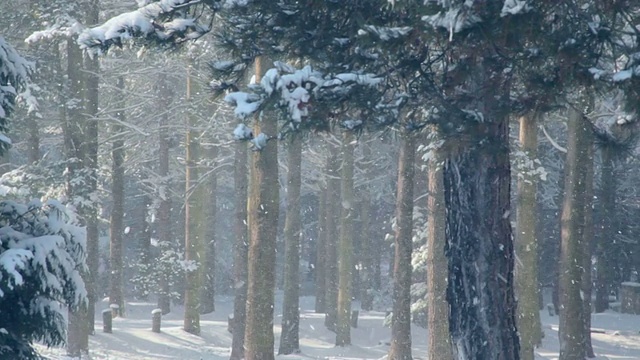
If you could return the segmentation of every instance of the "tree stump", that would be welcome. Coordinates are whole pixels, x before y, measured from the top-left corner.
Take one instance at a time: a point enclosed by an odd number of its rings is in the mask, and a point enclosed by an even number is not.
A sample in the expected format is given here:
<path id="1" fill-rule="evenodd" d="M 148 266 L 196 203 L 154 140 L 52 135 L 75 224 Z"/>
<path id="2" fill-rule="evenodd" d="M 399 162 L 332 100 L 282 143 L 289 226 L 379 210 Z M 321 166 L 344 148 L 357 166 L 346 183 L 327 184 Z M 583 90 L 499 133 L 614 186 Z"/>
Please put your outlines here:
<path id="1" fill-rule="evenodd" d="M 357 310 L 353 310 L 351 314 L 351 327 L 356 328 L 358 327 L 358 321 L 359 311 Z"/>
<path id="2" fill-rule="evenodd" d="M 634 282 L 623 282 L 621 288 L 621 312 L 631 314 L 640 314 L 640 283 Z"/>
<path id="3" fill-rule="evenodd" d="M 103 325 L 103 332 L 106 333 L 112 333 L 112 310 L 110 309 L 105 309 L 102 311 Z"/>
<path id="4" fill-rule="evenodd" d="M 157 309 L 152 310 L 152 332 L 159 333 L 161 332 L 161 327 L 162 309 L 157 308 Z"/>

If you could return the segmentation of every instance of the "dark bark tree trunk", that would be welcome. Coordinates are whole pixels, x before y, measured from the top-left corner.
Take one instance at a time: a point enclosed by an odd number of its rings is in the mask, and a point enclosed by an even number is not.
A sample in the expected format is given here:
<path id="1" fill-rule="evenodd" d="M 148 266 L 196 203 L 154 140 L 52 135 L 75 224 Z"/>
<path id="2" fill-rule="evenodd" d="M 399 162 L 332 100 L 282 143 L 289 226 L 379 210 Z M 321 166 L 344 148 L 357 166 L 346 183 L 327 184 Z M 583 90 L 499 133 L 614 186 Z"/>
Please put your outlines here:
<path id="1" fill-rule="evenodd" d="M 560 360 L 584 360 L 586 346 L 585 342 L 583 301 L 581 297 L 582 276 L 583 272 L 582 224 L 584 219 L 585 204 L 584 199 L 585 187 L 584 170 L 586 163 L 586 133 L 585 122 L 582 113 L 570 107 L 568 117 L 568 134 L 567 153 L 565 167 L 565 195 L 562 212 L 562 235 L 560 261 L 559 293 L 560 297 L 560 324 L 559 328 L 560 348 Z"/>
<path id="2" fill-rule="evenodd" d="M 593 134 L 591 129 L 588 129 L 585 134 L 586 139 L 585 150 L 585 165 L 583 168 L 585 182 L 584 203 L 584 216 L 582 224 L 582 246 L 584 253 L 582 254 L 583 264 L 583 272 L 581 289 L 583 296 L 584 327 L 586 354 L 589 359 L 595 357 L 592 344 L 591 331 L 592 287 L 593 289 L 591 272 L 592 266 L 592 255 L 594 246 L 593 235 L 594 231 L 593 208 L 594 191 L 593 193 L 594 163 Z"/>
<path id="3" fill-rule="evenodd" d="M 509 219 L 510 209 L 510 173 L 507 116 L 489 108 L 484 115 L 490 122 L 468 123 L 463 138 L 450 140 L 457 142 L 447 155 L 444 171 L 445 204 L 447 209 L 446 236 L 449 274 L 447 296 L 450 307 L 450 328 L 454 359 L 501 360 L 519 360 L 519 341 L 516 326 L 516 304 L 513 292 L 514 247 Z M 490 105 L 491 98 L 483 105 Z"/>
<path id="4" fill-rule="evenodd" d="M 248 276 L 245 340 L 245 360 L 274 360 L 274 337 L 273 328 L 274 306 L 275 272 L 275 255 L 279 206 L 278 159 L 276 140 L 270 140 L 262 150 L 253 152 L 251 166 L 251 179 L 249 187 L 248 209 L 249 229 Z M 276 137 L 278 133 L 277 118 L 273 116 L 266 116 L 261 119 L 255 118 L 253 134 L 263 133 L 270 137 Z M 261 62 L 266 60 L 258 58 L 256 62 L 256 82 L 259 82 L 262 74 Z"/>
<path id="5" fill-rule="evenodd" d="M 325 326 L 332 331 L 336 331 L 337 321 L 338 297 L 338 265 L 337 260 L 338 252 L 337 248 L 338 244 L 338 216 L 340 212 L 339 208 L 341 195 L 339 190 L 340 188 L 340 180 L 339 171 L 340 165 L 337 152 L 337 148 L 334 144 L 329 144 L 330 150 L 327 167 L 327 173 L 328 179 L 327 183 L 326 224 L 326 264 L 325 268 L 326 272 L 325 284 L 326 288 L 326 299 L 325 304 L 327 312 L 326 311 Z"/>
<path id="6" fill-rule="evenodd" d="M 204 218 L 201 227 L 202 239 L 204 247 L 202 281 L 202 285 L 200 295 L 200 314 L 207 314 L 215 311 L 215 274 L 216 252 L 216 231 L 215 227 L 217 212 L 217 197 L 216 193 L 217 185 L 217 172 L 214 170 L 207 175 L 207 180 L 202 186 L 206 185 L 206 189 L 203 189 L 202 209 Z M 213 145 L 207 151 L 208 159 L 211 164 L 211 168 L 215 168 L 217 163 L 218 147 Z"/>
<path id="7" fill-rule="evenodd" d="M 66 45 L 67 55 L 67 67 L 66 72 L 69 92 L 63 104 L 73 103 L 74 106 L 65 107 L 63 115 L 63 125 L 65 148 L 67 162 L 66 177 L 66 194 L 68 199 L 73 199 L 77 196 L 86 196 L 86 189 L 79 188 L 78 184 L 83 183 L 76 178 L 83 176 L 82 171 L 85 164 L 85 158 L 83 142 L 84 128 L 84 99 L 83 95 L 84 81 L 82 74 L 83 63 L 81 50 L 76 46 L 73 39 L 69 38 Z M 89 318 L 88 307 L 82 305 L 77 309 L 69 309 L 67 351 L 70 356 L 78 357 L 88 352 Z M 83 273 L 82 276 L 86 284 L 87 290 L 91 291 L 90 279 L 87 273 Z M 86 220 L 80 211 L 81 218 L 86 226 Z"/>
<path id="8" fill-rule="evenodd" d="M 28 149 L 27 156 L 29 164 L 32 164 L 40 160 L 40 139 L 38 119 L 33 115 L 27 115 L 26 121 L 28 128 L 28 138 L 27 136 Z"/>
<path id="9" fill-rule="evenodd" d="M 284 297 L 283 306 L 282 329 L 278 354 L 286 355 L 300 352 L 299 343 L 299 324 L 300 320 L 299 307 L 299 284 L 300 248 L 301 225 L 300 210 L 301 176 L 302 144 L 301 134 L 293 134 L 292 138 L 288 145 L 288 172 L 286 200 L 287 207 L 284 233 L 285 241 Z"/>
<path id="10" fill-rule="evenodd" d="M 124 311 L 123 284 L 123 232 L 124 210 L 124 141 L 122 137 L 122 125 L 115 123 L 112 126 L 114 139 L 112 146 L 112 207 L 110 219 L 110 262 L 111 266 L 110 279 L 109 302 L 118 306 L 118 315 L 123 317 Z M 125 98 L 124 93 L 125 86 L 123 77 L 119 77 L 117 83 L 117 87 L 123 100 Z M 122 101 L 120 107 L 122 110 L 118 112 L 117 116 L 120 121 L 125 122 L 124 108 L 125 102 Z"/>
<path id="11" fill-rule="evenodd" d="M 171 185 L 169 178 L 169 136 L 167 127 L 169 123 L 168 113 L 164 112 L 160 117 L 158 127 L 158 175 L 161 181 L 158 197 L 160 199 L 157 212 L 157 227 L 156 229 L 159 243 L 166 246 L 172 242 L 171 201 L 169 190 Z M 157 275 L 159 282 L 158 306 L 162 311 L 163 316 L 170 313 L 171 307 L 171 297 L 170 299 L 171 288 L 169 279 L 171 275 L 167 268 L 162 268 Z M 170 106 L 172 102 L 172 93 L 170 89 L 165 75 L 163 73 L 158 80 L 157 87 L 159 107 Z"/>
<path id="12" fill-rule="evenodd" d="M 413 202 L 415 163 L 415 139 L 413 135 L 404 133 L 401 139 L 401 145 L 398 162 L 398 177 L 396 201 L 396 228 L 394 240 L 395 249 L 393 282 L 394 286 L 393 293 L 393 310 L 391 330 L 391 343 L 388 355 L 388 360 L 411 360 L 411 309 L 412 259 Z"/>
<path id="13" fill-rule="evenodd" d="M 342 148 L 341 193 L 341 223 L 338 250 L 338 281 L 339 279 L 336 331 L 336 346 L 346 346 L 351 344 L 351 323 L 350 318 L 351 312 L 352 290 L 353 252 L 353 228 L 354 208 L 355 206 L 353 194 L 354 150 L 354 137 L 352 133 L 348 131 L 343 131 Z"/>
<path id="14" fill-rule="evenodd" d="M 319 203 L 318 218 L 316 252 L 314 267 L 315 285 L 315 313 L 325 313 L 326 311 L 326 257 L 326 235 L 327 237 L 326 220 L 327 194 L 326 185 L 321 187 L 318 195 L 320 199 Z"/>
<path id="15" fill-rule="evenodd" d="M 360 245 L 362 262 L 361 277 L 361 292 L 360 297 L 362 310 L 367 311 L 373 310 L 373 273 L 374 253 L 376 249 L 370 229 L 371 223 L 371 196 L 368 183 L 361 188 L 360 205 L 361 231 L 360 237 L 361 241 Z M 362 146 L 364 162 L 362 163 L 363 171 L 365 178 L 369 177 L 371 172 L 370 167 L 371 149 L 369 144 L 363 143 Z"/>
<path id="16" fill-rule="evenodd" d="M 612 254 L 612 241 L 615 237 L 615 232 L 614 225 L 616 217 L 616 202 L 615 197 L 617 185 L 616 181 L 617 177 L 615 168 L 614 157 L 614 149 L 606 144 L 601 147 L 602 168 L 601 171 L 599 198 L 601 211 L 602 213 L 599 224 L 598 238 L 596 244 L 596 288 L 595 311 L 597 314 L 603 312 L 609 308 L 609 296 L 614 277 L 613 275 L 615 265 Z"/>
<path id="17" fill-rule="evenodd" d="M 200 335 L 200 291 L 202 279 L 204 254 L 201 226 L 202 208 L 202 187 L 199 183 L 199 171 L 198 164 L 200 160 L 200 147 L 195 118 L 192 114 L 187 114 L 186 154 L 185 158 L 186 166 L 185 213 L 185 262 L 189 264 L 186 270 L 184 305 L 185 309 L 183 330 L 192 334 Z M 187 102 L 191 103 L 192 80 L 190 64 L 187 71 Z"/>
<path id="18" fill-rule="evenodd" d="M 248 196 L 247 189 L 248 185 L 247 172 L 247 160 L 248 162 L 247 145 L 243 142 L 237 142 L 235 145 L 234 164 L 234 184 L 235 204 L 234 233 L 235 237 L 234 244 L 234 301 L 232 350 L 230 360 L 239 360 L 244 359 L 244 343 L 246 316 L 247 284 L 248 228 L 247 227 L 247 200 Z"/>
<path id="19" fill-rule="evenodd" d="M 525 165 L 522 173 L 518 174 L 517 187 L 517 214 L 515 237 L 516 253 L 519 258 L 519 267 L 516 271 L 516 280 L 518 300 L 518 328 L 520 333 L 521 345 L 520 359 L 525 360 L 534 360 L 534 348 L 541 343 L 542 334 L 539 309 L 538 254 L 538 243 L 536 231 L 537 213 L 536 193 L 537 189 L 537 176 L 533 162 L 537 155 L 537 129 L 536 114 L 530 114 L 520 117 L 519 141 L 521 148 L 531 166 Z"/>
<path id="20" fill-rule="evenodd" d="M 449 306 L 446 300 L 448 259 L 445 255 L 446 237 L 445 231 L 446 221 L 443 176 L 440 153 L 438 149 L 434 149 L 431 158 L 428 162 L 428 193 L 427 216 L 427 298 L 429 338 L 428 343 L 428 360 L 451 360 L 452 356 L 449 329 Z"/>

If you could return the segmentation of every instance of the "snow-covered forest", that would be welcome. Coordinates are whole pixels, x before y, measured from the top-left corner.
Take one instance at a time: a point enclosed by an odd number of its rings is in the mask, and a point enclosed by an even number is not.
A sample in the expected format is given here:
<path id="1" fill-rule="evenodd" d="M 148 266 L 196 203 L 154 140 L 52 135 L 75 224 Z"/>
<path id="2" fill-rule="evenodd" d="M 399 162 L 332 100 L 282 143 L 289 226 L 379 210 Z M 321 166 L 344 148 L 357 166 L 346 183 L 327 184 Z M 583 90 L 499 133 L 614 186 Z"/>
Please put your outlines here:
<path id="1" fill-rule="evenodd" d="M 623 0 L 0 0 L 0 359 L 233 359 L 544 360 L 640 359 L 640 2 Z"/>

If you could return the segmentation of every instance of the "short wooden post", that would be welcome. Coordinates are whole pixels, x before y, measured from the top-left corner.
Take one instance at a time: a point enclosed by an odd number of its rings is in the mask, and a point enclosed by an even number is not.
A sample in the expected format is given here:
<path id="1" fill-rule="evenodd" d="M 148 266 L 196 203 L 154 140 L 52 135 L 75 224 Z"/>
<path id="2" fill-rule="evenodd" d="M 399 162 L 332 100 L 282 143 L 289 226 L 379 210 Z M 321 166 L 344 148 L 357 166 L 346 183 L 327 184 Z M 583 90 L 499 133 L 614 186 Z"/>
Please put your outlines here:
<path id="1" fill-rule="evenodd" d="M 554 305 L 550 303 L 551 304 L 547 304 L 547 308 L 548 310 L 549 316 L 554 316 L 555 314 L 555 309 Z"/>
<path id="2" fill-rule="evenodd" d="M 351 327 L 356 328 L 358 327 L 358 321 L 359 311 L 357 310 L 353 310 L 351 314 Z"/>
<path id="3" fill-rule="evenodd" d="M 161 331 L 161 325 L 162 309 L 157 308 L 157 309 L 152 310 L 152 331 L 156 333 L 160 333 Z"/>
<path id="4" fill-rule="evenodd" d="M 229 314 L 228 317 L 228 326 L 227 328 L 228 332 L 232 334 L 235 326 L 234 321 L 234 316 L 233 314 Z"/>
<path id="5" fill-rule="evenodd" d="M 102 311 L 103 325 L 103 332 L 106 333 L 112 333 L 112 310 L 110 309 L 105 309 Z"/>
<path id="6" fill-rule="evenodd" d="M 109 305 L 112 313 L 112 318 L 116 318 L 116 317 L 120 316 L 120 306 L 117 304 L 111 304 Z"/>

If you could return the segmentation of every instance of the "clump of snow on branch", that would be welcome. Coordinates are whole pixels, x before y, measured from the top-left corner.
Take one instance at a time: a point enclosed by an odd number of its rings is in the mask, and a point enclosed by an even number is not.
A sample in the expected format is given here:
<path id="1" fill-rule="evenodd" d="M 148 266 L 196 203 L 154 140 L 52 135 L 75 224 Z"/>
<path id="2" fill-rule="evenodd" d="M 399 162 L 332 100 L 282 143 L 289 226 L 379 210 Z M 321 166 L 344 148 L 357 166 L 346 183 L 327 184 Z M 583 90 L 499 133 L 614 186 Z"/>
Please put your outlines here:
<path id="1" fill-rule="evenodd" d="M 505 0 L 501 12 L 500 16 L 502 17 L 510 15 L 515 15 L 524 13 L 531 10 L 528 0 Z"/>
<path id="2" fill-rule="evenodd" d="M 235 128 L 233 133 L 235 141 L 236 140 L 250 140 L 253 138 L 253 134 L 251 129 L 244 124 L 242 123 Z"/>
<path id="3" fill-rule="evenodd" d="M 371 25 L 366 25 L 358 32 L 360 36 L 368 33 L 374 35 L 378 38 L 383 41 L 388 41 L 392 39 L 397 39 L 406 36 L 414 28 L 410 27 L 383 27 Z"/>
<path id="4" fill-rule="evenodd" d="M 446 9 L 434 15 L 425 16 L 421 17 L 423 21 L 435 28 L 445 28 L 449 33 L 449 40 L 453 40 L 453 35 L 467 29 L 471 28 L 483 20 L 478 15 L 473 12 L 473 1 L 468 0 L 461 4 L 459 3 L 453 4 L 449 1 L 439 1 L 440 5 L 446 8 Z"/>
<path id="5" fill-rule="evenodd" d="M 112 18 L 100 26 L 82 31 L 78 39 L 80 46 L 86 49 L 97 48 L 96 53 L 114 44 L 119 45 L 124 41 L 137 37 L 165 41 L 173 37 L 185 39 L 197 39 L 209 31 L 209 27 L 198 23 L 194 18 L 176 18 L 163 22 L 165 17 L 169 17 L 180 9 L 200 3 L 200 0 L 160 0 L 146 5 L 134 11 L 121 14 Z"/>

